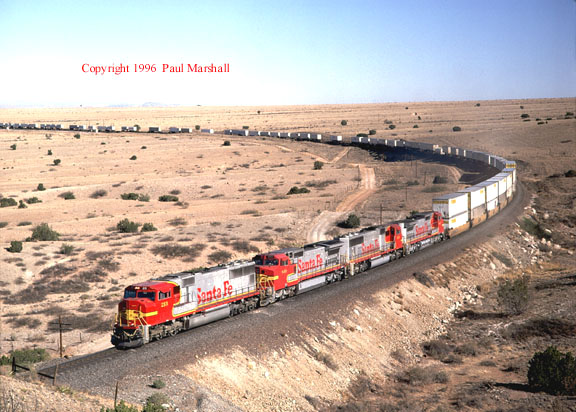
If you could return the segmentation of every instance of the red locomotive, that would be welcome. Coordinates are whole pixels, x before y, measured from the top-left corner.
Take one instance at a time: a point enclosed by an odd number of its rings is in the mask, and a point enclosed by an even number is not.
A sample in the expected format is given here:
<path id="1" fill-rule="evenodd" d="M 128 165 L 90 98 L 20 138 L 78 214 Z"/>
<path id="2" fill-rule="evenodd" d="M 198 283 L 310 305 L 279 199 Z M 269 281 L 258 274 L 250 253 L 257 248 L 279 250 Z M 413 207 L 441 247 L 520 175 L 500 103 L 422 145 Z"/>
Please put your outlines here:
<path id="1" fill-rule="evenodd" d="M 119 304 L 112 342 L 117 348 L 130 348 L 198 326 L 273 303 L 277 301 L 354 275 L 414 252 L 445 238 L 443 217 L 437 212 L 428 212 L 382 226 L 368 228 L 333 239 L 299 247 L 282 249 L 257 255 L 252 261 L 239 261 L 197 272 L 185 272 L 167 275 L 161 278 L 129 286 L 125 290 L 123 299 Z"/>

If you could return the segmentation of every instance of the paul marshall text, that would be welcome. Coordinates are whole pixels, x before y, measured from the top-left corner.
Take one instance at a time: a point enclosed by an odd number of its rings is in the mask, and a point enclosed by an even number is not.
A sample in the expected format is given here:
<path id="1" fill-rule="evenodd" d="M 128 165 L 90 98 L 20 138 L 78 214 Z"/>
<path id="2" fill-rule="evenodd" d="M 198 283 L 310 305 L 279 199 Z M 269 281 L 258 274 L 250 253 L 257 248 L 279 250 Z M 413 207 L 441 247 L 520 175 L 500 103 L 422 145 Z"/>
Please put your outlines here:
<path id="1" fill-rule="evenodd" d="M 162 72 L 177 73 L 189 72 L 206 73 L 229 73 L 230 71 L 229 64 L 216 65 L 212 63 L 211 65 L 187 64 L 181 63 L 180 65 L 176 65 L 162 64 Z"/>

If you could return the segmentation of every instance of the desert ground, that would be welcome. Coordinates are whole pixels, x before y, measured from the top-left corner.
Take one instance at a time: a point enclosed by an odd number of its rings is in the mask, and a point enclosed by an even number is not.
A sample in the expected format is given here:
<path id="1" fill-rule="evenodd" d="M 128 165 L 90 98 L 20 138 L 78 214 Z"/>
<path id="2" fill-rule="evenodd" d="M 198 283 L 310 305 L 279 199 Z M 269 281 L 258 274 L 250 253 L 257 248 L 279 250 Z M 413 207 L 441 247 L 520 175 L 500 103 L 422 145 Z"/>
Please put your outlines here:
<path id="1" fill-rule="evenodd" d="M 328 238 L 344 231 L 334 224 L 352 212 L 361 217 L 363 227 L 389 220 L 405 217 L 410 211 L 430 209 L 433 196 L 467 186 L 459 180 L 466 172 L 455 166 L 416 161 L 386 162 L 365 149 L 268 138 L 224 136 L 219 131 L 247 126 L 252 130 L 303 131 L 350 136 L 375 130 L 375 138 L 400 138 L 482 150 L 518 161 L 519 178 L 532 199 L 525 213 L 548 231 L 544 242 L 513 222 L 451 262 L 422 271 L 434 282 L 428 285 L 413 279 L 375 293 L 372 301 L 358 301 L 349 316 L 333 319 L 323 337 L 310 330 L 301 332 L 313 352 L 292 341 L 281 349 L 264 347 L 258 358 L 238 348 L 203 358 L 162 376 L 176 393 L 181 381 L 195 384 L 208 395 L 199 410 L 210 410 L 212 393 L 239 410 L 376 410 L 383 405 L 415 410 L 497 410 L 494 392 L 482 393 L 483 383 L 493 380 L 502 383 L 525 382 L 526 364 L 532 353 L 552 341 L 563 349 L 574 348 L 573 287 L 566 281 L 576 270 L 573 254 L 576 239 L 575 180 L 563 174 L 575 168 L 576 140 L 575 99 L 558 99 L 264 107 L 221 107 L 0 109 L 0 122 L 52 123 L 127 126 L 195 127 L 213 128 L 216 134 L 91 133 L 62 131 L 0 130 L 1 197 L 24 201 L 26 208 L 15 206 L 0 208 L 0 355 L 19 348 L 43 347 L 57 357 L 57 335 L 50 325 L 60 315 L 74 329 L 63 334 L 66 356 L 86 354 L 109 347 L 109 335 L 118 301 L 125 286 L 165 274 L 250 257 L 262 251 Z M 479 326 L 452 315 L 462 304 L 497 312 L 494 300 L 495 278 L 530 273 L 535 285 L 550 282 L 559 286 L 535 289 L 534 317 L 566 317 L 570 333 L 541 335 L 527 342 L 500 338 L 506 325 L 530 320 L 530 315 Z M 475 349 L 451 364 L 427 355 L 420 344 L 444 336 L 456 343 L 466 338 Z M 575 408 L 572 401 L 538 395 L 536 404 L 530 394 L 499 385 L 498 394 L 510 407 Z M 95 410 L 111 400 L 56 392 L 39 385 L 36 390 L 51 404 Z M 57 242 L 24 242 L 22 253 L 9 253 L 10 241 L 24 241 L 40 223 L 47 223 L 61 235 Z M 413 367 L 440 369 L 448 378 L 416 386 L 401 371 Z M 123 219 L 155 226 L 156 232 L 120 233 L 116 226 Z M 492 341 L 479 343 L 470 331 L 481 327 L 495 335 Z M 290 383 L 290 391 L 261 389 L 269 382 L 284 379 Z M 25 386 L 16 380 L 2 377 L 8 391 L 21 394 Z M 149 392 L 143 389 L 123 398 L 138 404 Z M 287 195 L 293 186 L 309 188 L 310 193 Z M 463 395 L 471 384 L 479 394 L 474 400 Z M 538 296 L 537 292 L 558 293 L 559 303 L 549 296 Z M 178 197 L 174 202 L 158 201 L 164 194 Z M 431 182 L 436 175 L 448 181 L 440 186 Z M 437 400 L 438 393 L 445 393 L 446 402 Z M 382 388 L 393 384 L 394 395 Z M 136 200 L 121 199 L 134 192 Z"/>

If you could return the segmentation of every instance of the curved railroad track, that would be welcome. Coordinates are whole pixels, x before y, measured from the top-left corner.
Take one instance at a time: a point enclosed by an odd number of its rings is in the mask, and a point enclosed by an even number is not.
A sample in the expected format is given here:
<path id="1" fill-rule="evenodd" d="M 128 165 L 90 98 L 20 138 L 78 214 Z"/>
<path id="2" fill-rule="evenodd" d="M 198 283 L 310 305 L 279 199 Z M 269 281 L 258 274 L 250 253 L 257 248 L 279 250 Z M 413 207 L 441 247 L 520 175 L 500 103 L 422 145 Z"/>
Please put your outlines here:
<path id="1" fill-rule="evenodd" d="M 325 328 L 328 322 L 350 313 L 358 300 L 370 300 L 376 292 L 409 278 L 417 271 L 425 270 L 435 265 L 452 260 L 465 249 L 488 239 L 489 235 L 512 223 L 529 202 L 529 193 L 519 184 L 514 198 L 502 211 L 485 222 L 450 240 L 425 249 L 407 258 L 392 262 L 341 282 L 281 301 L 273 305 L 181 333 L 168 339 L 153 342 L 135 350 L 121 351 L 114 348 L 67 360 L 58 364 L 57 385 L 64 385 L 107 397 L 113 396 L 116 381 L 130 381 L 130 377 L 166 372 L 172 372 L 202 356 L 220 354 L 234 347 L 240 347 L 245 351 L 255 354 L 284 345 L 288 335 L 291 342 L 298 341 L 300 328 Z M 39 367 L 39 372 L 53 376 L 55 365 Z M 314 320 L 310 318 L 309 313 L 315 313 Z"/>

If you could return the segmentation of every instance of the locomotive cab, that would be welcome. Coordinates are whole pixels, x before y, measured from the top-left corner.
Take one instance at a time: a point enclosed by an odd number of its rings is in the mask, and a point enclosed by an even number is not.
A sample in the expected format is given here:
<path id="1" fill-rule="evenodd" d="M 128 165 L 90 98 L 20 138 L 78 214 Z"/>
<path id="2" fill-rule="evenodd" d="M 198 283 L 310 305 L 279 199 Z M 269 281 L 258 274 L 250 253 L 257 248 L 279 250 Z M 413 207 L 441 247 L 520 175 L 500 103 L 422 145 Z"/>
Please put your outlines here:
<path id="1" fill-rule="evenodd" d="M 112 344 L 119 348 L 127 348 L 140 346 L 148 340 L 148 326 L 157 324 L 172 319 L 172 308 L 180 300 L 180 287 L 171 283 L 165 282 L 150 281 L 129 286 L 125 289 L 123 298 L 118 307 L 118 312 L 112 338 Z"/>
<path id="2" fill-rule="evenodd" d="M 270 287 L 273 287 L 275 291 L 281 290 L 288 286 L 288 283 L 292 281 L 289 275 L 293 275 L 295 272 L 296 265 L 292 263 L 289 257 L 282 253 L 269 253 L 258 255 L 254 258 L 256 273 L 258 277 L 260 284 Z"/>

